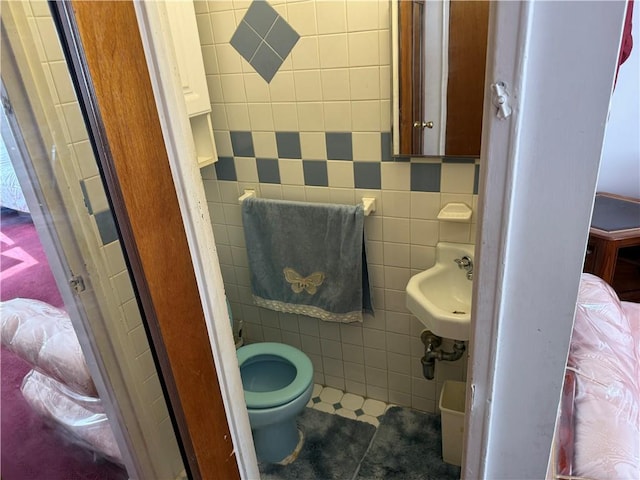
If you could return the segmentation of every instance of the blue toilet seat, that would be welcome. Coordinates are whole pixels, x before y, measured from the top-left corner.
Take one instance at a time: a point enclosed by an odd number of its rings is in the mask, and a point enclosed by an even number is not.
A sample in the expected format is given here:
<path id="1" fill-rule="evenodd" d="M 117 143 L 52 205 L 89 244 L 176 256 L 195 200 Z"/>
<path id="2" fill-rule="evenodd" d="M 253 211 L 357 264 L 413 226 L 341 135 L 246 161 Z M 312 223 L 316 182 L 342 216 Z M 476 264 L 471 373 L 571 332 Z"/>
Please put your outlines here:
<path id="1" fill-rule="evenodd" d="M 240 368 L 249 361 L 258 357 L 273 357 L 283 363 L 288 363 L 296 369 L 295 376 L 292 381 L 282 388 L 269 391 L 252 391 L 245 388 L 244 392 L 246 405 L 250 409 L 265 409 L 283 405 L 297 398 L 305 392 L 313 380 L 313 366 L 308 356 L 296 348 L 285 344 L 270 342 L 265 342 L 243 346 L 236 351 Z"/>

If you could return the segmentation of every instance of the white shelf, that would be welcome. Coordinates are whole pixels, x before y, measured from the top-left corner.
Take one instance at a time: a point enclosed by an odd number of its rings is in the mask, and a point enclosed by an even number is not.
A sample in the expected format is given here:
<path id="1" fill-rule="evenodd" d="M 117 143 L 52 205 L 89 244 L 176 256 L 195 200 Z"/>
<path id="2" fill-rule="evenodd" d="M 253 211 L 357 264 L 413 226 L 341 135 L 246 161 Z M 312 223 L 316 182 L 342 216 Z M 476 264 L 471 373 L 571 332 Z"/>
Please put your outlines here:
<path id="1" fill-rule="evenodd" d="M 472 212 L 471 208 L 467 205 L 463 203 L 448 203 L 442 208 L 437 216 L 438 220 L 453 222 L 469 222 L 471 218 Z"/>

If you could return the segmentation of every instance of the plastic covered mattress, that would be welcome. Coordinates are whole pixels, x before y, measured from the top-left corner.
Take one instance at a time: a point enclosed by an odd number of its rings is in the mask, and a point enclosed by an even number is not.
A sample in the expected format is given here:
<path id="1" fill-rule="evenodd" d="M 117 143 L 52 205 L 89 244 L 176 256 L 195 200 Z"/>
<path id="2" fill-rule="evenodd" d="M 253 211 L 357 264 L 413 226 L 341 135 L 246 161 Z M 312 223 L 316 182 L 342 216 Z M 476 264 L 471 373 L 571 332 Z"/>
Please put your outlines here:
<path id="1" fill-rule="evenodd" d="M 122 458 L 107 417 L 103 411 L 101 402 L 98 398 L 90 397 L 75 393 L 59 382 L 32 369 L 24 378 L 21 388 L 22 394 L 33 409 L 62 431 L 72 443 L 78 444 L 99 454 L 112 461 L 122 464 Z"/>
<path id="2" fill-rule="evenodd" d="M 583 273 L 579 293 L 572 339 L 567 363 L 562 405 L 557 426 L 556 441 L 559 452 L 555 478 L 622 479 L 640 479 L 640 305 L 626 302 L 620 302 L 614 290 L 598 277 Z"/>
<path id="3" fill-rule="evenodd" d="M 17 298 L 0 303 L 1 344 L 32 365 L 36 369 L 66 385 L 76 392 L 92 397 L 98 396 L 70 319 L 65 311 L 38 300 Z"/>

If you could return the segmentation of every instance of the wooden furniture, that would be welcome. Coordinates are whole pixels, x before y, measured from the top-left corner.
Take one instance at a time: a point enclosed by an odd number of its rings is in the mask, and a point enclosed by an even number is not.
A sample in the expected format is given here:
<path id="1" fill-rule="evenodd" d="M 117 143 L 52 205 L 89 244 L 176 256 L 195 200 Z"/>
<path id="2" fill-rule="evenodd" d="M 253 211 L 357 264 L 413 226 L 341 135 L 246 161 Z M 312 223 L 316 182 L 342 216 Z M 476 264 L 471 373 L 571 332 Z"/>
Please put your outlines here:
<path id="1" fill-rule="evenodd" d="M 584 267 L 584 271 L 599 276 L 615 289 L 621 300 L 640 302 L 640 200 L 606 193 L 598 193 L 596 195 Z"/>

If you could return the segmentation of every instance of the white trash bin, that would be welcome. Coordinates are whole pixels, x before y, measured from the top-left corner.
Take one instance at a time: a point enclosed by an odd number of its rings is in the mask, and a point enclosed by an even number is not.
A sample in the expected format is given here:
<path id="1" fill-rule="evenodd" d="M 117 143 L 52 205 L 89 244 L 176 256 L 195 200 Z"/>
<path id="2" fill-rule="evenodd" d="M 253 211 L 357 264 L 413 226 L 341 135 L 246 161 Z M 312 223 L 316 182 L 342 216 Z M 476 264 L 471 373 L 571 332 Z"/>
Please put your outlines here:
<path id="1" fill-rule="evenodd" d="M 442 439 L 442 450 L 443 460 L 447 463 L 461 467 L 462 459 L 462 453 L 464 434 L 464 424 L 466 389 L 466 383 L 457 381 L 446 381 L 442 389 L 439 402 L 439 407 L 441 411 Z"/>

